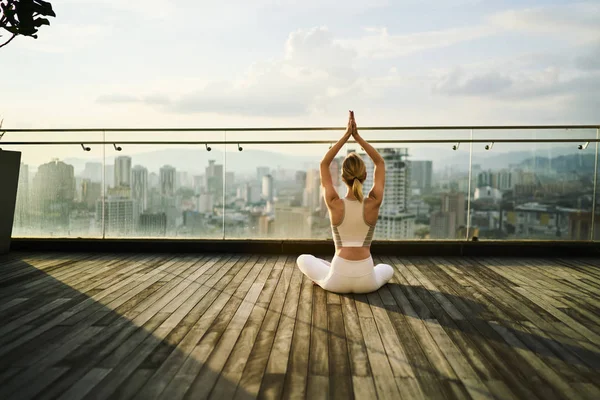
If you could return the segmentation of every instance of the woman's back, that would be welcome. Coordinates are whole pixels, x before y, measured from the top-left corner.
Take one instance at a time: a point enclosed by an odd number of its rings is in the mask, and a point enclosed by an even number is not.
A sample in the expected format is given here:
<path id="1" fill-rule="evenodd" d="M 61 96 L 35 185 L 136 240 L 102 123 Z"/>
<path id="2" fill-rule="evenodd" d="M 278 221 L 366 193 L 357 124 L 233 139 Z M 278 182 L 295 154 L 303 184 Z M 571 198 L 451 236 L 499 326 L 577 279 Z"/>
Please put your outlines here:
<path id="1" fill-rule="evenodd" d="M 370 256 L 370 247 L 373 237 L 378 216 L 380 204 L 372 199 L 366 198 L 361 202 L 354 198 L 345 197 L 335 202 L 330 208 L 330 217 L 334 241 L 337 255 L 350 260 L 361 260 Z"/>

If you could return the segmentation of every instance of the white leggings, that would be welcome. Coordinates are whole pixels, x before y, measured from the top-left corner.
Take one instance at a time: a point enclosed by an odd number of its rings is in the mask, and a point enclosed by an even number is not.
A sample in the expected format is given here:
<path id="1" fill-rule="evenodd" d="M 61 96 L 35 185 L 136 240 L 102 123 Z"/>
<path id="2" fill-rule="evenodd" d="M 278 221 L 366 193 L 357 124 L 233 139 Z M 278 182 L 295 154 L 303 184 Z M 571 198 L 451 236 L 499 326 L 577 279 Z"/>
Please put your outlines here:
<path id="1" fill-rule="evenodd" d="M 353 261 L 344 259 L 338 256 L 334 256 L 331 263 L 310 255 L 303 254 L 298 257 L 297 264 L 300 270 L 310 279 L 326 290 L 338 293 L 368 293 L 377 290 L 389 281 L 392 277 L 394 273 L 394 269 L 390 265 L 382 264 L 374 265 L 372 257 L 362 260 Z"/>

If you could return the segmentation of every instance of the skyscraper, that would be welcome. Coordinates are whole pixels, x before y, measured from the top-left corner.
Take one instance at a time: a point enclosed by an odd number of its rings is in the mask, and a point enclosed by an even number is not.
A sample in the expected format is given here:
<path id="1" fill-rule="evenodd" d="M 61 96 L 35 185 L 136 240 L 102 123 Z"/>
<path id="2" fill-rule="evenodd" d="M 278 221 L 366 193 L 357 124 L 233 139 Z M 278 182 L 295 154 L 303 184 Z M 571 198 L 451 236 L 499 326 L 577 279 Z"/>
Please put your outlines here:
<path id="1" fill-rule="evenodd" d="M 139 206 L 141 211 L 144 212 L 148 207 L 148 171 L 144 166 L 136 165 L 132 171 L 132 198 L 138 201 Z"/>
<path id="2" fill-rule="evenodd" d="M 82 174 L 82 178 L 91 180 L 93 182 L 102 182 L 102 167 L 103 169 L 102 163 L 96 162 L 86 162 L 84 170 Z"/>
<path id="3" fill-rule="evenodd" d="M 320 193 L 321 188 L 320 181 L 320 175 L 319 170 L 315 169 L 308 169 L 306 177 L 306 185 L 304 191 L 303 202 L 303 206 L 308 208 L 313 211 L 320 207 Z"/>
<path id="4" fill-rule="evenodd" d="M 99 199 L 96 204 L 96 221 L 101 221 L 104 217 L 105 231 L 107 235 L 116 236 L 125 236 L 135 234 L 139 217 L 139 208 L 136 200 L 129 199 L 118 197 L 109 197 L 103 201 Z M 101 210 L 104 203 L 104 214 Z"/>
<path id="5" fill-rule="evenodd" d="M 266 175 L 270 174 L 270 169 L 269 167 L 259 166 L 261 167 L 257 167 L 257 179 L 260 183 L 262 181 L 262 177 Z"/>
<path id="6" fill-rule="evenodd" d="M 97 201 L 102 198 L 102 188 L 100 182 L 95 182 L 90 179 L 83 179 L 81 186 L 81 201 L 87 205 L 88 209 L 93 210 L 95 206 Z"/>
<path id="7" fill-rule="evenodd" d="M 262 197 L 268 202 L 273 202 L 274 194 L 274 187 L 273 177 L 270 175 L 265 175 L 262 179 Z"/>
<path id="8" fill-rule="evenodd" d="M 70 211 L 74 200 L 76 191 L 75 186 L 74 167 L 56 159 L 51 162 L 40 165 L 36 174 L 33 180 L 31 202 L 36 221 L 40 224 L 42 229 L 46 228 L 53 231 L 59 228 L 68 227 Z"/>
<path id="9" fill-rule="evenodd" d="M 120 156 L 115 158 L 114 177 L 114 186 L 119 187 L 131 187 L 131 157 L 127 156 Z"/>
<path id="10" fill-rule="evenodd" d="M 176 170 L 175 168 L 169 165 L 164 165 L 160 170 L 160 191 L 161 195 L 166 196 L 173 197 L 175 194 Z"/>
<path id="11" fill-rule="evenodd" d="M 400 239 L 411 238 L 413 235 L 415 216 L 407 211 L 408 200 L 408 196 L 410 185 L 406 163 L 408 155 L 408 149 L 404 148 L 385 148 L 378 150 L 385 162 L 386 179 L 383 202 L 380 209 L 378 221 L 375 232 L 376 238 L 383 239 Z M 367 154 L 363 153 L 361 156 L 365 162 L 367 171 L 367 178 L 363 184 L 363 194 L 367 196 L 373 185 L 374 164 Z"/>
<path id="12" fill-rule="evenodd" d="M 433 239 L 453 239 L 457 237 L 457 234 L 460 227 L 465 225 L 466 221 L 466 212 L 465 207 L 466 203 L 464 193 L 445 193 L 441 195 L 441 206 L 440 211 L 431 214 L 430 221 L 430 237 Z"/>
<path id="13" fill-rule="evenodd" d="M 223 164 L 216 164 L 214 160 L 209 160 L 209 164 L 205 170 L 206 184 L 207 192 L 213 196 L 215 200 L 216 204 L 221 204 L 223 195 Z"/>
<path id="14" fill-rule="evenodd" d="M 411 161 L 408 164 L 410 170 L 411 188 L 414 189 L 416 188 L 419 189 L 424 193 L 429 193 L 431 189 L 432 183 L 432 161 L 426 160 L 421 160 L 417 161 Z"/>

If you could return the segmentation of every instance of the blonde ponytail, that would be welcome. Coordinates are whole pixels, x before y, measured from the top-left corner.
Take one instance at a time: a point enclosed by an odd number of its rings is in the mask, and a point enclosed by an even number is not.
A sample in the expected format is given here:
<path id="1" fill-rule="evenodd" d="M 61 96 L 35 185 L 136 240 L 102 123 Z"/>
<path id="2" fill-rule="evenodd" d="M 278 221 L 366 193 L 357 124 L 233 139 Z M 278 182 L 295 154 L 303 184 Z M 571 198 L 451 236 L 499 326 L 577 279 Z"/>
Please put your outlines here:
<path id="1" fill-rule="evenodd" d="M 350 187 L 355 198 L 362 203 L 364 198 L 362 190 L 363 182 L 366 177 L 366 167 L 362 159 L 356 153 L 352 152 L 345 157 L 342 167 L 342 178 L 346 184 Z"/>
<path id="2" fill-rule="evenodd" d="M 359 179 L 355 177 L 353 181 L 352 187 L 352 191 L 355 197 L 358 201 L 362 203 L 363 201 L 363 192 L 362 188 L 363 184 L 362 183 Z"/>

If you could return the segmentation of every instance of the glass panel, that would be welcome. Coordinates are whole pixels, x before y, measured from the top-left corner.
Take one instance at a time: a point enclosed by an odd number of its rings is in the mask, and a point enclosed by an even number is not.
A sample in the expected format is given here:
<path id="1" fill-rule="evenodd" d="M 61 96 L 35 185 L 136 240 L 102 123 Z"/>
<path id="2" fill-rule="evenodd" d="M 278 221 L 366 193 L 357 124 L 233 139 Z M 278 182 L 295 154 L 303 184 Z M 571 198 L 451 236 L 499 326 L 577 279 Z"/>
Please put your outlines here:
<path id="1" fill-rule="evenodd" d="M 319 169 L 319 161 L 328 149 L 329 144 L 242 144 L 228 144 L 227 152 L 225 234 L 228 239 L 236 238 L 307 239 L 323 239 L 331 237 L 331 231 L 327 222 L 327 211 L 321 193 Z M 326 140 L 339 133 L 322 132 L 227 132 L 228 141 L 244 140 L 248 141 L 293 140 Z M 345 154 L 345 149 L 341 149 L 339 155 Z"/>
<path id="2" fill-rule="evenodd" d="M 104 200 L 104 210 L 98 206 L 97 219 L 104 213 L 106 237 L 129 237 L 186 238 L 203 239 L 223 237 L 223 213 L 224 145 L 220 144 L 118 144 L 122 142 L 138 140 L 149 141 L 161 140 L 178 141 L 223 141 L 223 132 L 138 132 L 132 133 L 106 132 L 106 140 L 115 144 L 106 144 L 106 196 Z M 114 145 L 123 148 L 119 152 Z"/>
<path id="3" fill-rule="evenodd" d="M 80 144 L 70 145 L 26 145 L 12 146 L 2 145 L 3 150 L 22 151 L 18 190 L 12 237 L 98 238 L 102 236 L 102 220 L 95 219 L 95 204 L 102 196 L 102 146 L 89 144 L 89 142 L 102 140 L 98 134 L 57 133 L 38 133 L 34 132 L 16 133 L 8 133 L 4 135 L 3 142 L 69 141 L 81 139 L 89 151 L 84 151 Z"/>
<path id="4" fill-rule="evenodd" d="M 563 142 L 507 143 L 496 143 L 488 150 L 484 149 L 487 143 L 474 144 L 472 173 L 476 182 L 472 191 L 471 219 L 472 234 L 482 239 L 531 240 L 590 240 L 591 216 L 593 200 L 595 144 L 586 145 L 585 139 L 595 139 L 596 132 L 589 129 L 572 130 L 478 131 L 475 135 L 475 139 L 520 139 L 553 140 L 582 138 L 581 143 Z"/>
<path id="5" fill-rule="evenodd" d="M 432 239 L 453 239 L 466 237 L 466 202 L 468 190 L 469 145 L 464 143 L 453 150 L 459 140 L 469 139 L 469 132 L 462 131 L 432 132 L 385 131 L 364 131 L 360 134 L 372 143 L 386 159 L 386 189 L 375 233 L 376 240 Z M 243 151 L 239 152 L 238 145 L 229 144 L 227 154 L 227 170 L 232 179 L 227 179 L 226 238 L 331 239 L 328 211 L 324 203 L 320 187 L 319 162 L 328 149 L 329 144 L 267 144 L 255 145 L 241 144 Z M 339 196 L 345 196 L 347 188 L 341 179 L 341 167 L 344 157 L 351 151 L 357 151 L 366 162 L 367 176 L 363 189 L 365 197 L 373 185 L 373 163 L 356 143 L 348 143 L 338 154 L 330 169 Z M 336 141 L 343 131 L 296 132 L 263 132 L 253 135 L 252 140 L 293 140 L 300 135 L 303 140 Z M 445 139 L 453 142 L 435 144 L 397 143 L 397 140 L 420 140 L 425 139 Z M 227 132 L 228 141 L 247 140 L 248 132 Z"/>

